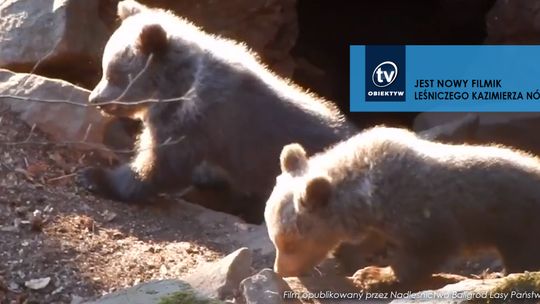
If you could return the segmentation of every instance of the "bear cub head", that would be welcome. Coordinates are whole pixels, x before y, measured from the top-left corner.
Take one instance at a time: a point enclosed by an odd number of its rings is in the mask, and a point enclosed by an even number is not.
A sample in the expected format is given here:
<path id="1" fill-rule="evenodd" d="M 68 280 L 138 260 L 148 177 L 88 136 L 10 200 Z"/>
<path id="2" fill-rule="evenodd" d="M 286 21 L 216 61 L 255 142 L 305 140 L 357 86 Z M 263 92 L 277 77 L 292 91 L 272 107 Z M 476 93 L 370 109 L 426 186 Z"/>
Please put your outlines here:
<path id="1" fill-rule="evenodd" d="M 118 14 L 122 22 L 120 26 L 113 34 L 105 46 L 102 62 L 102 78 L 89 97 L 90 103 L 96 104 L 105 114 L 124 117 L 137 118 L 160 100 L 178 98 L 182 97 L 192 84 L 196 66 L 192 51 L 195 47 L 188 41 L 173 35 L 179 19 L 164 11 L 151 9 L 131 0 L 125 0 L 118 3 Z M 194 28 L 186 20 L 184 25 L 188 28 Z"/>
<path id="2" fill-rule="evenodd" d="M 269 235 L 276 248 L 276 257 L 274 267 L 274 271 L 283 276 L 291 276 L 304 274 L 312 269 L 328 256 L 326 255 L 339 244 L 340 240 L 328 217 L 330 204 L 334 193 L 331 179 L 327 176 L 310 167 L 304 148 L 298 144 L 291 144 L 284 147 L 280 156 L 281 167 L 282 173 L 277 177 L 275 186 L 267 202 L 265 212 L 265 219 Z"/>

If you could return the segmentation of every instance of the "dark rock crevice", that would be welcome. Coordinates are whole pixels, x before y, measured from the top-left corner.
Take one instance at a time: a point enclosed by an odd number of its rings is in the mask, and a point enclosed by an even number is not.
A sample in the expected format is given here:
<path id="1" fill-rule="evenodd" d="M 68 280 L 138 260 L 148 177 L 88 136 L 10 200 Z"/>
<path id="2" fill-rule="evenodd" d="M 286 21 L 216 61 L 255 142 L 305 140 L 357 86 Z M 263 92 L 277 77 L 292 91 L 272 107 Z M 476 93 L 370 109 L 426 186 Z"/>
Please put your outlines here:
<path id="1" fill-rule="evenodd" d="M 468 1 L 464 0 L 426 0 L 406 1 L 398 0 L 376 1 L 350 1 L 298 0 L 297 7 L 299 30 L 299 37 L 293 52 L 297 66 L 293 79 L 303 86 L 337 103 L 344 113 L 361 127 L 379 123 L 401 125 L 410 127 L 416 113 L 349 113 L 349 44 L 482 44 L 487 36 L 485 17 L 495 1 L 489 0 Z"/>

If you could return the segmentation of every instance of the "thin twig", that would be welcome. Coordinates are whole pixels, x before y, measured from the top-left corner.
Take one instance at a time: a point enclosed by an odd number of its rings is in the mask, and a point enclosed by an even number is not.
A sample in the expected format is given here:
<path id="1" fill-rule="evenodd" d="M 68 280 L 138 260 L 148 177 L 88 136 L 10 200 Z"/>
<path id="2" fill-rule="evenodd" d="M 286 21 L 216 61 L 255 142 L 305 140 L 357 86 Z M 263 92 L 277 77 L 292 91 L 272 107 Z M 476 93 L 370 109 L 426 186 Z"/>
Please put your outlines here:
<path id="1" fill-rule="evenodd" d="M 180 97 L 164 99 L 155 99 L 153 98 L 135 101 L 120 101 L 124 98 L 135 83 L 149 68 L 153 60 L 153 55 L 150 55 L 147 60 L 143 68 L 129 83 L 125 90 L 121 93 L 119 97 L 112 101 L 95 103 L 83 103 L 70 100 L 58 99 L 45 99 L 32 97 L 7 94 L 0 94 L 0 101 L 7 99 L 11 99 L 29 102 L 35 102 L 51 104 L 66 104 L 85 108 L 90 107 L 95 107 L 107 105 L 113 105 L 136 106 L 141 104 L 154 103 L 166 103 L 179 102 L 192 99 L 185 95 Z M 162 143 L 145 149 L 110 149 L 99 143 L 87 142 L 93 124 L 88 125 L 82 141 L 64 141 L 60 142 L 42 141 L 32 141 L 30 140 L 36 128 L 36 124 L 33 124 L 27 137 L 22 141 L 15 142 L 7 141 L 0 141 L 0 145 L 8 146 L 31 145 L 48 145 L 63 146 L 80 145 L 88 147 L 92 149 L 104 151 L 119 154 L 129 154 L 176 144 L 182 141 L 184 137 L 173 140 L 169 138 Z M 21 89 L 44 61 L 53 55 L 55 47 L 38 61 L 27 75 L 23 79 L 15 89 L 17 92 Z M 75 86 L 73 86 L 71 91 L 69 97 L 73 96 Z"/>
<path id="2" fill-rule="evenodd" d="M 77 173 L 70 173 L 72 174 L 68 174 L 60 176 L 46 180 L 46 184 L 47 183 L 55 182 L 60 180 L 77 176 Z"/>
<path id="3" fill-rule="evenodd" d="M 119 154 L 131 154 L 136 152 L 140 152 L 152 149 L 155 149 L 163 147 L 177 144 L 184 140 L 184 137 L 174 140 L 169 139 L 162 143 L 158 145 L 152 147 L 141 149 L 133 148 L 135 149 L 110 149 L 106 147 L 101 143 L 96 143 L 80 141 L 64 141 L 60 142 L 42 141 L 26 141 L 28 140 L 18 142 L 0 141 L 0 145 L 9 146 L 35 145 L 47 145 L 62 146 L 81 145 L 86 146 L 95 150 L 99 150 Z"/>
<path id="4" fill-rule="evenodd" d="M 193 186 L 189 186 L 185 188 L 179 192 L 177 192 L 177 195 L 180 197 L 182 197 L 186 195 L 190 192 L 194 190 L 194 187 Z"/>
<path id="5" fill-rule="evenodd" d="M 123 98 L 131 88 L 133 85 L 141 76 L 148 68 L 153 59 L 153 54 L 150 54 L 142 70 L 137 74 L 135 78 L 131 79 L 127 87 L 126 88 L 118 98 L 115 99 L 119 100 L 122 100 Z"/>
<path id="6" fill-rule="evenodd" d="M 135 101 L 112 101 L 96 103 L 88 104 L 90 103 L 82 103 L 68 100 L 58 99 L 45 99 L 23 96 L 12 95 L 6 94 L 0 94 L 0 100 L 9 98 L 23 101 L 44 103 L 57 104 L 65 104 L 77 106 L 82 107 L 94 107 L 113 104 L 116 105 L 122 105 L 133 106 L 142 104 L 147 103 L 167 103 L 183 101 L 192 99 L 189 97 L 182 97 L 163 99 L 156 99 L 152 98 L 143 100 Z"/>
<path id="7" fill-rule="evenodd" d="M 90 123 L 87 128 L 85 132 L 85 134 L 82 140 L 84 142 L 86 142 L 89 136 L 90 131 L 93 125 L 94 124 Z"/>
<path id="8" fill-rule="evenodd" d="M 28 135 L 24 141 L 25 142 L 30 141 L 31 138 L 34 133 L 36 126 L 35 122 L 32 126 L 30 131 Z"/>
<path id="9" fill-rule="evenodd" d="M 153 60 L 153 53 L 148 58 L 142 70 L 132 79 L 130 81 L 125 89 L 116 100 L 96 103 L 84 103 L 61 99 L 46 99 L 15 95 L 7 94 L 0 94 L 0 100 L 9 98 L 17 100 L 32 102 L 37 102 L 55 104 L 65 104 L 83 107 L 96 107 L 106 105 L 119 105 L 134 106 L 146 103 L 166 103 L 184 101 L 192 98 L 184 96 L 174 98 L 160 99 L 151 98 L 137 101 L 121 101 L 127 94 L 132 87 L 136 82 L 148 69 Z M 42 60 L 50 54 L 41 59 L 23 81 L 23 85 L 25 83 L 28 77 L 32 76 L 34 71 Z M 72 95 L 72 91 L 70 95 Z"/>

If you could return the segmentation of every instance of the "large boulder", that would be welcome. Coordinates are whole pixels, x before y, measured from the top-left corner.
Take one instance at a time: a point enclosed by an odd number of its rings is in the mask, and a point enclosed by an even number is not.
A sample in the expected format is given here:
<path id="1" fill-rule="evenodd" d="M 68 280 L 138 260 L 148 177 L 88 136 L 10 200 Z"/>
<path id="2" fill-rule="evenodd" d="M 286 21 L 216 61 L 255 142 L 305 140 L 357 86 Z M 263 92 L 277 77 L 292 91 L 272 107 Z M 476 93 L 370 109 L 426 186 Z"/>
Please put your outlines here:
<path id="1" fill-rule="evenodd" d="M 39 1 L 27 0 L 9 0 L 0 2 L 0 67 L 19 72 L 29 72 L 33 70 L 38 74 L 70 81 L 86 88 L 92 88 L 99 80 L 102 52 L 107 40 L 117 24 L 116 11 L 118 0 L 87 0 L 83 1 L 67 0 L 60 1 L 48 0 Z M 141 0 L 145 5 L 171 10 L 176 14 L 187 18 L 210 32 L 234 39 L 245 44 L 259 54 L 271 69 L 285 76 L 291 76 L 295 66 L 290 51 L 296 42 L 298 31 L 296 12 L 296 0 L 233 0 L 229 1 L 197 0 L 176 1 L 172 0 Z"/>
<path id="2" fill-rule="evenodd" d="M 30 126 L 35 126 L 39 130 L 45 133 L 51 141 L 64 143 L 85 142 L 73 145 L 83 149 L 98 149 L 102 148 L 103 135 L 111 119 L 103 117 L 95 107 L 86 107 L 89 91 L 75 86 L 65 81 L 46 78 L 41 76 L 19 73 L 15 73 L 5 70 L 0 70 L 0 106 L 8 106 L 11 111 L 17 114 L 26 123 Z M 74 103 L 51 103 L 56 101 L 64 101 Z M 111 156 L 102 149 L 104 155 Z"/>
<path id="3" fill-rule="evenodd" d="M 91 87 L 99 75 L 101 53 L 111 31 L 110 26 L 104 21 L 103 0 L 87 0 L 83 1 L 69 0 L 60 1 L 48 0 L 37 1 L 31 0 L 8 0 L 0 2 L 0 63 L 0 67 L 20 72 L 30 72 L 35 66 L 37 74 L 60 78 L 87 85 Z"/>
<path id="4" fill-rule="evenodd" d="M 540 0 L 498 0 L 486 17 L 488 36 L 486 42 L 489 44 L 536 44 L 540 42 Z"/>

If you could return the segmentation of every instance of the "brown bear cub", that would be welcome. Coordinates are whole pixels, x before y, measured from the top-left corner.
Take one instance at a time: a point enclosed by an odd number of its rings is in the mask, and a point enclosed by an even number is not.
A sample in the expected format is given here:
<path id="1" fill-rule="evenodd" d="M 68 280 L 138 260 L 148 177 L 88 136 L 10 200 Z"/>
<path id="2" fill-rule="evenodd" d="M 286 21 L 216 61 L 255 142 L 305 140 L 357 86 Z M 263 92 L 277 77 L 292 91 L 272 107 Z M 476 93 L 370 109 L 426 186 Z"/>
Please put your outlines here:
<path id="1" fill-rule="evenodd" d="M 211 35 L 184 20 L 165 11 L 149 9 L 133 1 L 120 1 L 119 16 L 123 20 L 106 45 L 103 57 L 103 77 L 90 96 L 90 102 L 99 105 L 102 111 L 111 115 L 140 119 L 143 125 L 138 140 L 136 154 L 131 162 L 116 169 L 92 168 L 83 171 L 80 180 L 87 189 L 117 200 L 128 201 L 144 201 L 155 194 L 183 189 L 194 183 L 208 188 L 236 192 L 230 201 L 240 201 L 243 205 L 233 207 L 251 222 L 262 222 L 265 201 L 272 189 L 279 167 L 275 161 L 284 145 L 291 142 L 300 142 L 311 154 L 355 134 L 355 129 L 331 103 L 307 93 L 270 72 L 244 47 L 232 41 Z M 212 170 L 195 170 L 202 167 Z"/>
<path id="2" fill-rule="evenodd" d="M 540 220 L 540 160 L 523 152 L 495 146 L 452 145 L 425 140 L 404 129 L 374 127 L 308 159 L 301 144 L 289 144 L 281 152 L 281 174 L 267 203 L 265 217 L 269 234 L 277 250 L 274 270 L 284 276 L 300 275 L 310 270 L 324 259 L 330 251 L 343 242 L 360 243 L 364 236 L 373 232 L 383 235 L 396 246 L 396 257 L 390 266 L 398 284 L 414 284 L 427 278 L 450 256 L 460 254 L 462 250 L 492 247 L 498 250 L 508 273 L 540 269 Z"/>

